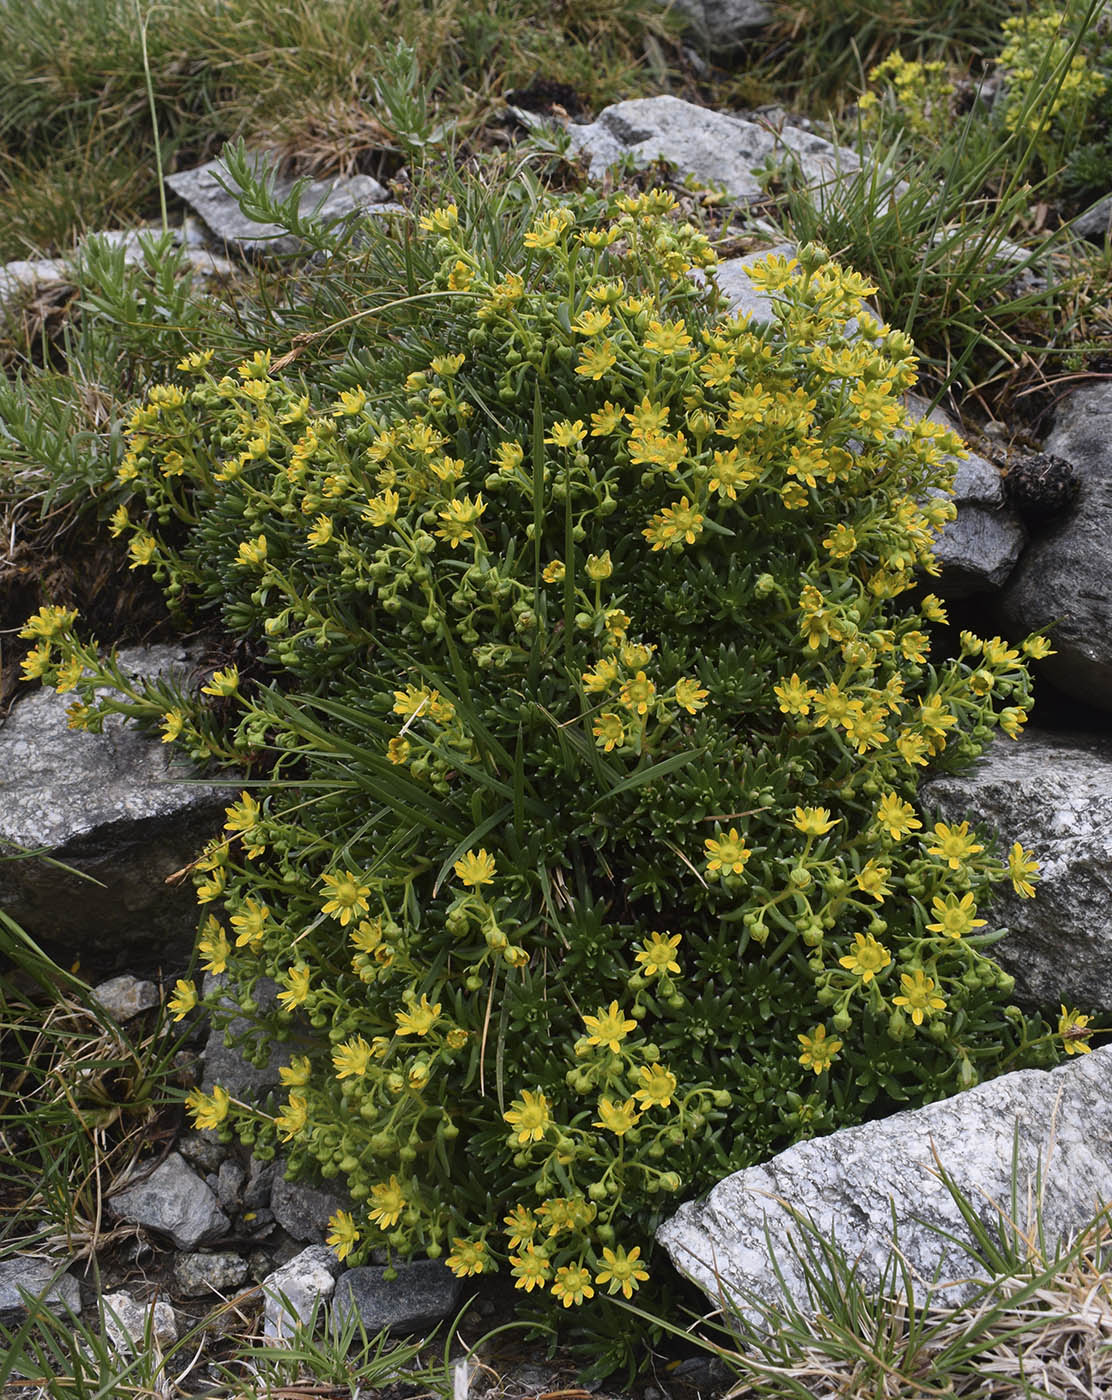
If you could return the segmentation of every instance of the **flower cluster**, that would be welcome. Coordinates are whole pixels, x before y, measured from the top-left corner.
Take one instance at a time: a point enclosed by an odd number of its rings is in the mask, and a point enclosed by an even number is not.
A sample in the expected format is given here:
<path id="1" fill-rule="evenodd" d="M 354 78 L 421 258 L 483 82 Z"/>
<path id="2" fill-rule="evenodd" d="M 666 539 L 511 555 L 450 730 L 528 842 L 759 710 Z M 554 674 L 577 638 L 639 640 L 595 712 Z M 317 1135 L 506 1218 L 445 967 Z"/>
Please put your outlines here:
<path id="1" fill-rule="evenodd" d="M 1086 1020 L 1066 1010 L 1057 1037 L 1006 1005 L 1011 980 L 990 960 L 992 887 L 1034 894 L 1038 860 L 1018 842 L 1001 858 L 990 833 L 921 811 L 916 783 L 936 762 L 968 763 L 997 728 L 1016 736 L 1030 701 L 1025 661 L 1048 644 L 962 636 L 959 655 L 941 652 L 942 602 L 923 590 L 961 443 L 903 408 L 917 368 L 908 338 L 860 314 L 869 286 L 813 246 L 751 270 L 777 308 L 767 324 L 729 313 L 713 283 L 714 251 L 660 190 L 594 205 L 550 204 L 496 257 L 450 204 L 423 215 L 417 232 L 428 346 L 411 324 L 370 378 L 353 359 L 338 384 L 283 378 L 265 353 L 230 367 L 193 354 L 135 410 L 119 479 L 130 495 L 112 519 L 137 568 L 151 568 L 175 606 L 208 606 L 261 663 L 217 668 L 196 693 L 134 681 L 76 637 L 74 616 L 48 608 L 31 620 L 28 671 L 78 695 L 71 723 L 94 729 L 113 709 L 142 719 L 188 753 L 253 774 L 194 868 L 201 963 L 249 1025 L 249 1053 L 285 1047 L 281 1094 L 264 1104 L 193 1092 L 194 1120 L 286 1157 L 290 1173 L 343 1178 L 352 1202 L 332 1219 L 330 1243 L 352 1261 L 378 1249 L 443 1258 L 460 1277 L 507 1269 L 520 1289 L 565 1308 L 645 1284 L 650 1226 L 671 1199 L 802 1137 L 860 1119 L 880 1095 L 925 1102 L 1010 1063 L 1046 1063 L 1056 1043 L 1083 1050 Z M 182 979 L 172 1009 L 183 1017 L 198 1003 L 197 986 Z"/>

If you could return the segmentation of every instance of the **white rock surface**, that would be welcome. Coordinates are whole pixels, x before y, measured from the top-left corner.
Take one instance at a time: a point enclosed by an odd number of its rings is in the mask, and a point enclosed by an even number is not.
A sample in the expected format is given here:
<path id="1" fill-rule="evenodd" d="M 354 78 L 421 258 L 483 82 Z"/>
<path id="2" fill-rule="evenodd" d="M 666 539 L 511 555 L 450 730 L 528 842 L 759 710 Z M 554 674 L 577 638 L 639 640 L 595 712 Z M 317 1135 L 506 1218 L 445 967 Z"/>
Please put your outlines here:
<path id="1" fill-rule="evenodd" d="M 14 1254 L 0 1261 L 0 1322 L 17 1325 L 26 1314 L 29 1299 L 41 1298 L 41 1306 L 54 1313 L 78 1312 L 80 1308 L 80 1289 L 77 1280 L 65 1272 L 59 1273 L 57 1264 L 50 1260 L 23 1254 Z"/>
<path id="2" fill-rule="evenodd" d="M 755 173 L 773 156 L 789 151 L 799 160 L 806 180 L 816 186 L 860 169 L 858 158 L 849 151 L 837 149 L 819 136 L 787 124 L 778 131 L 743 118 L 704 108 L 667 95 L 627 100 L 605 108 L 592 124 L 568 126 L 571 150 L 587 157 L 592 178 L 601 178 L 610 166 L 628 157 L 638 169 L 662 158 L 672 162 L 682 174 L 691 174 L 702 181 L 723 186 L 728 194 L 742 202 L 758 199 L 762 192 Z"/>
<path id="3" fill-rule="evenodd" d="M 774 1303 L 780 1296 L 769 1251 L 770 1240 L 787 1288 L 804 1310 L 808 1307 L 804 1274 L 788 1243 L 798 1232 L 791 1209 L 810 1219 L 824 1237 L 836 1235 L 868 1286 L 876 1286 L 889 1254 L 893 1230 L 923 1292 L 937 1272 L 947 1304 L 970 1298 L 980 1271 L 967 1248 L 973 1237 L 938 1174 L 934 1154 L 971 1202 L 982 1221 L 999 1234 L 999 1209 L 1011 1214 L 1013 1156 L 1017 1167 L 1019 1226 L 1026 1227 L 1038 1178 L 1042 1184 L 1042 1222 L 1049 1249 L 1088 1223 L 1100 1203 L 1112 1201 L 1112 1049 L 1079 1056 L 1049 1072 L 1030 1070 L 1011 1073 L 938 1103 L 792 1146 L 766 1163 L 734 1174 L 715 1186 L 704 1201 L 687 1203 L 656 1232 L 672 1261 L 718 1304 L 727 1296 L 758 1321 L 759 1309 L 743 1307 L 746 1297 Z"/>
<path id="4" fill-rule="evenodd" d="M 768 25 L 773 16 L 770 6 L 762 0 L 670 0 L 670 7 L 682 13 L 689 21 L 695 38 L 710 46 L 720 49 L 733 48 Z"/>
<path id="5" fill-rule="evenodd" d="M 117 1351 L 125 1355 L 133 1355 L 145 1349 L 149 1340 L 163 1350 L 178 1339 L 177 1319 L 172 1307 L 161 1299 L 148 1304 L 140 1302 L 124 1291 L 103 1295 L 102 1302 L 105 1331 Z"/>
<path id="6" fill-rule="evenodd" d="M 324 1245 L 312 1245 L 300 1252 L 263 1281 L 262 1288 L 265 1297 L 264 1336 L 269 1341 L 281 1340 L 290 1337 L 297 1327 L 305 1325 L 334 1291 L 336 1277 L 341 1266 L 334 1252 Z"/>
<path id="7" fill-rule="evenodd" d="M 109 1015 L 119 1022 L 130 1020 L 144 1011 L 152 1009 L 159 1004 L 160 999 L 157 987 L 152 981 L 139 979 L 129 974 L 124 974 L 99 983 L 93 990 L 94 999 Z"/>

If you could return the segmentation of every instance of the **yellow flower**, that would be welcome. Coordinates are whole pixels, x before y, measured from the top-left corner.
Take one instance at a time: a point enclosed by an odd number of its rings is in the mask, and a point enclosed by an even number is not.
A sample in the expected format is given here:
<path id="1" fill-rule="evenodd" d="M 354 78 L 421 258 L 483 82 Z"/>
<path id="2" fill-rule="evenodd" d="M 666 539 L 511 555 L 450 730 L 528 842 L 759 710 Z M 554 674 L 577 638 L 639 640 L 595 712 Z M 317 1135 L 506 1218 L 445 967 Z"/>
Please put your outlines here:
<path id="1" fill-rule="evenodd" d="M 466 496 L 461 500 L 453 500 L 448 502 L 446 510 L 438 512 L 438 517 L 444 524 L 435 531 L 437 537 L 445 539 L 454 550 L 462 541 L 474 538 L 475 533 L 473 527 L 485 511 L 487 505 L 479 494 L 473 500 Z"/>
<path id="2" fill-rule="evenodd" d="M 597 745 L 603 748 L 608 753 L 625 742 L 626 734 L 621 718 L 613 712 L 603 712 L 597 718 L 592 729 Z"/>
<path id="3" fill-rule="evenodd" d="M 361 516 L 375 527 L 381 527 L 395 520 L 400 504 L 400 497 L 398 493 L 387 488 L 381 496 L 370 498 Z"/>
<path id="4" fill-rule="evenodd" d="M 635 961 L 641 964 L 645 975 L 651 977 L 664 972 L 680 973 L 680 965 L 675 960 L 675 950 L 680 944 L 682 936 L 654 932 L 642 944 L 642 950 L 636 953 Z"/>
<path id="5" fill-rule="evenodd" d="M 601 1117 L 593 1122 L 593 1126 L 607 1130 L 620 1137 L 636 1125 L 640 1116 L 636 1110 L 634 1098 L 630 1098 L 621 1104 L 615 1104 L 607 1095 L 599 1099 L 598 1110 Z"/>
<path id="6" fill-rule="evenodd" d="M 772 687 L 779 702 L 779 709 L 786 714 L 795 714 L 805 717 L 809 714 L 811 701 L 816 700 L 816 693 L 802 682 L 795 672 L 789 679 L 782 679 Z"/>
<path id="7" fill-rule="evenodd" d="M 642 1065 L 639 1072 L 640 1087 L 634 1092 L 643 1110 L 656 1106 L 669 1107 L 677 1087 L 676 1075 L 660 1064 L 654 1064 L 650 1066 Z"/>
<path id="8" fill-rule="evenodd" d="M 133 569 L 150 564 L 158 551 L 157 541 L 150 534 L 141 531 L 132 537 L 128 547 L 132 562 L 128 568 Z"/>
<path id="9" fill-rule="evenodd" d="M 488 854 L 482 847 L 478 852 L 470 850 L 454 864 L 454 871 L 462 883 L 466 886 L 474 888 L 493 883 L 496 865 L 494 857 Z"/>
<path id="10" fill-rule="evenodd" d="M 231 952 L 231 946 L 221 925 L 211 914 L 205 921 L 198 944 L 198 948 L 202 958 L 202 966 L 205 971 L 218 976 L 226 971 L 228 958 Z"/>
<path id="11" fill-rule="evenodd" d="M 342 1043 L 333 1051 L 332 1058 L 337 1080 L 342 1080 L 349 1078 L 360 1078 L 364 1076 L 374 1056 L 371 1046 L 361 1034 L 360 1036 Z"/>
<path id="12" fill-rule="evenodd" d="M 411 748 L 409 741 L 399 736 L 390 740 L 387 746 L 387 758 L 393 764 L 401 766 L 407 763 Z"/>
<path id="13" fill-rule="evenodd" d="M 44 642 L 31 649 L 21 662 L 22 674 L 22 679 L 29 681 L 40 678 L 49 671 L 52 664 L 51 649 L 49 642 Z"/>
<path id="14" fill-rule="evenodd" d="M 219 1086 L 214 1086 L 211 1098 L 195 1088 L 186 1097 L 186 1103 L 192 1116 L 194 1127 L 202 1131 L 216 1130 L 226 1119 L 230 1105 L 230 1098 L 226 1091 Z"/>
<path id="15" fill-rule="evenodd" d="M 688 334 L 684 323 L 680 321 L 661 322 L 653 319 L 649 325 L 649 329 L 644 338 L 645 348 L 653 353 L 661 355 L 671 355 L 683 352 L 692 344 L 692 337 Z"/>
<path id="16" fill-rule="evenodd" d="M 235 562 L 240 565 L 251 566 L 259 566 L 266 562 L 267 554 L 267 539 L 265 535 L 260 535 L 254 539 L 240 542 Z"/>
<path id="17" fill-rule="evenodd" d="M 521 1098 L 513 1101 L 509 1110 L 504 1113 L 504 1120 L 512 1126 L 514 1140 L 519 1144 L 526 1144 L 532 1141 L 540 1141 L 551 1122 L 549 1102 L 542 1092 L 523 1091 Z"/>
<path id="18" fill-rule="evenodd" d="M 453 1251 L 445 1259 L 446 1264 L 456 1277 L 463 1277 L 483 1274 L 490 1266 L 491 1262 L 485 1242 L 481 1240 L 467 1240 L 455 1237 L 452 1241 Z"/>
<path id="19" fill-rule="evenodd" d="M 609 550 L 606 550 L 601 556 L 592 554 L 588 556 L 586 563 L 586 571 L 589 578 L 593 581 L 599 582 L 608 579 L 613 574 L 613 566 Z"/>
<path id="20" fill-rule="evenodd" d="M 1027 714 L 1023 709 L 1016 707 L 1008 707 L 1001 711 L 998 717 L 999 726 L 1003 732 L 1013 739 L 1017 739 L 1021 730 L 1027 719 Z"/>
<path id="21" fill-rule="evenodd" d="M 728 835 L 724 837 L 705 839 L 704 845 L 708 856 L 707 867 L 709 871 L 721 871 L 725 874 L 741 874 L 752 853 L 735 828 L 730 828 Z"/>
<path id="22" fill-rule="evenodd" d="M 891 872 L 891 868 L 880 864 L 874 859 L 870 858 L 855 877 L 855 882 L 859 890 L 880 902 L 891 892 L 887 882 Z"/>
<path id="23" fill-rule="evenodd" d="M 620 406 L 608 401 L 600 409 L 593 412 L 591 416 L 592 427 L 590 435 L 603 437 L 611 435 L 621 423 L 623 416 L 623 411 Z"/>
<path id="24" fill-rule="evenodd" d="M 291 1141 L 302 1133 L 308 1123 L 308 1105 L 305 1096 L 292 1091 L 282 1111 L 274 1120 L 275 1126 L 281 1133 L 283 1141 Z"/>
<path id="25" fill-rule="evenodd" d="M 842 1047 L 843 1043 L 840 1039 L 828 1038 L 825 1025 L 818 1025 L 807 1035 L 800 1033 L 797 1037 L 803 1047 L 803 1051 L 799 1057 L 799 1062 L 805 1067 L 812 1068 L 817 1076 L 824 1072 Z"/>
<path id="26" fill-rule="evenodd" d="M 912 831 L 921 828 L 922 823 L 915 817 L 913 807 L 890 791 L 881 797 L 875 818 L 876 824 L 887 830 L 890 837 L 895 840 L 900 840 Z"/>
<path id="27" fill-rule="evenodd" d="M 583 421 L 578 419 L 573 422 L 569 420 L 563 420 L 553 424 L 550 436 L 545 438 L 544 442 L 558 447 L 573 448 L 578 446 L 586 436 L 586 432 Z"/>
<path id="28" fill-rule="evenodd" d="M 453 203 L 446 206 L 433 209 L 429 214 L 420 216 L 419 227 L 423 230 L 429 232 L 449 233 L 459 225 L 457 205 Z"/>
<path id="29" fill-rule="evenodd" d="M 174 992 L 167 1004 L 169 1009 L 174 1013 L 173 1020 L 180 1021 L 198 1005 L 198 995 L 196 987 L 192 980 L 178 978 L 175 984 Z"/>
<path id="30" fill-rule="evenodd" d="M 230 920 L 232 927 L 237 930 L 236 947 L 248 946 L 254 952 L 262 938 L 264 929 L 269 916 L 269 906 L 261 905 L 251 898 L 246 898 L 243 906 Z"/>
<path id="31" fill-rule="evenodd" d="M 344 928 L 348 925 L 357 911 L 368 912 L 367 896 L 370 892 L 369 888 L 360 884 L 358 876 L 352 872 L 346 871 L 339 875 L 325 874 L 321 880 L 330 896 L 322 906 L 322 913 L 333 915 Z"/>
<path id="32" fill-rule="evenodd" d="M 521 465 L 524 457 L 524 452 L 520 443 L 515 440 L 500 442 L 496 450 L 493 462 L 502 473 L 510 474 Z"/>
<path id="33" fill-rule="evenodd" d="M 238 668 L 234 665 L 214 672 L 209 683 L 201 688 L 203 693 L 217 697 L 226 697 L 235 694 L 238 688 L 239 680 Z"/>
<path id="34" fill-rule="evenodd" d="M 521 1288 L 530 1293 L 534 1287 L 542 1286 L 550 1276 L 550 1265 L 546 1255 L 538 1252 L 532 1244 L 527 1244 L 519 1255 L 510 1254 L 511 1270 L 516 1279 L 515 1288 Z"/>
<path id="35" fill-rule="evenodd" d="M 1039 862 L 1033 858 L 1033 852 L 1024 849 L 1021 843 L 1015 842 L 1008 855 L 1008 872 L 1015 892 L 1025 898 L 1035 897 L 1035 890 L 1033 880 L 1039 869 Z"/>
<path id="36" fill-rule="evenodd" d="M 615 683 L 619 675 L 618 663 L 610 656 L 599 661 L 594 670 L 582 673 L 582 679 L 586 690 L 591 693 L 597 693 L 605 690 Z"/>
<path id="37" fill-rule="evenodd" d="M 1091 1053 L 1091 1047 L 1085 1042 L 1094 1032 L 1087 1028 L 1093 1017 L 1079 1014 L 1076 1010 L 1069 1010 L 1063 1003 L 1058 1028 L 1058 1034 L 1061 1038 L 1067 1055 Z"/>
<path id="38" fill-rule="evenodd" d="M 676 682 L 674 693 L 676 704 L 690 714 L 694 714 L 706 707 L 706 698 L 709 693 L 707 689 L 700 687 L 697 680 L 692 678 L 682 677 Z"/>
<path id="39" fill-rule="evenodd" d="M 559 560 L 552 560 L 545 568 L 542 573 L 542 579 L 547 583 L 551 584 L 563 581 L 566 575 L 566 568 L 563 562 Z"/>
<path id="40" fill-rule="evenodd" d="M 337 1210 L 328 1223 L 331 1228 L 325 1240 L 334 1250 L 337 1257 L 341 1262 L 349 1256 L 359 1241 L 360 1235 L 351 1214 L 343 1210 Z"/>
<path id="41" fill-rule="evenodd" d="M 978 927 L 985 926 L 987 920 L 975 918 L 976 908 L 972 893 L 965 893 L 959 898 L 951 893 L 942 898 L 936 896 L 932 900 L 932 910 L 936 922 L 925 925 L 928 930 L 956 939 Z"/>
<path id="42" fill-rule="evenodd" d="M 831 819 L 829 810 L 821 807 L 811 807 L 805 808 L 800 806 L 795 809 L 793 824 L 802 834 L 809 836 L 820 836 L 830 831 L 841 819 Z"/>
<path id="43" fill-rule="evenodd" d="M 565 1308 L 580 1304 L 583 1300 L 594 1296 L 590 1273 L 581 1263 L 558 1268 L 551 1289 L 552 1295 L 561 1300 Z"/>
<path id="44" fill-rule="evenodd" d="M 526 248 L 550 249 L 555 246 L 564 232 L 576 222 L 572 213 L 565 208 L 559 207 L 548 211 L 534 223 L 531 229 L 525 233 L 523 241 Z"/>
<path id="45" fill-rule="evenodd" d="M 615 1053 L 619 1051 L 620 1043 L 629 1032 L 636 1029 L 637 1022 L 631 1019 L 627 1020 L 617 1001 L 611 1002 L 608 1009 L 598 1008 L 595 1016 L 585 1015 L 582 1019 L 589 1033 L 587 1038 L 589 1043 L 593 1045 L 605 1046 Z"/>
<path id="46" fill-rule="evenodd" d="M 644 670 L 639 670 L 633 679 L 629 680 L 622 686 L 619 697 L 622 704 L 628 709 L 640 716 L 645 715 L 654 699 L 656 691 L 655 684 L 648 679 Z"/>
<path id="47" fill-rule="evenodd" d="M 939 822 L 934 825 L 934 844 L 927 847 L 928 854 L 943 860 L 954 870 L 960 870 L 971 857 L 982 852 L 985 848 L 976 842 L 969 834 L 969 823 L 965 821 L 959 824 L 951 825 Z"/>
<path id="48" fill-rule="evenodd" d="M 533 1240 L 538 1228 L 538 1222 L 531 1212 L 523 1206 L 517 1205 L 504 1220 L 506 1226 L 510 1249 L 516 1249 L 522 1244 Z"/>
<path id="49" fill-rule="evenodd" d="M 597 344 L 586 346 L 581 350 L 575 373 L 598 382 L 616 364 L 617 358 L 609 338 L 605 338 Z"/>
<path id="50" fill-rule="evenodd" d="M 307 541 L 310 547 L 321 547 L 329 543 L 333 536 L 334 525 L 332 518 L 324 514 L 316 516 L 314 527 L 307 535 Z"/>
<path id="51" fill-rule="evenodd" d="M 651 544 L 654 552 L 685 542 L 691 545 L 703 530 L 704 516 L 693 507 L 688 497 L 684 495 L 679 502 L 665 508 L 653 517 L 648 527 L 642 530 L 642 534 Z"/>
<path id="52" fill-rule="evenodd" d="M 599 1286 L 608 1285 L 608 1293 L 612 1295 L 621 1292 L 626 1299 L 630 1298 L 638 1285 L 648 1279 L 649 1275 L 640 1262 L 640 1247 L 635 1247 L 627 1253 L 620 1245 L 616 1251 L 604 1246 L 603 1253 L 604 1268 L 595 1274 L 595 1281 Z"/>
<path id="53" fill-rule="evenodd" d="M 290 1063 L 279 1067 L 279 1075 L 280 1081 L 283 1086 L 301 1087 L 309 1083 L 312 1076 L 311 1062 L 307 1056 L 292 1056 Z"/>
<path id="54" fill-rule="evenodd" d="M 369 1211 L 369 1218 L 383 1229 L 387 1229 L 396 1224 L 408 1202 L 401 1184 L 395 1175 L 391 1175 L 388 1182 L 371 1185 L 371 1196 L 375 1207 Z"/>
<path id="55" fill-rule="evenodd" d="M 1021 650 L 1029 657 L 1033 659 L 1042 659 L 1055 653 L 1048 639 L 1040 634 L 1029 638 L 1021 644 Z"/>
<path id="56" fill-rule="evenodd" d="M 426 1035 L 440 1015 L 442 1007 L 440 1002 L 430 1005 L 426 995 L 422 994 L 420 1002 L 408 1011 L 396 1013 L 395 1018 L 397 1027 L 396 1034 L 400 1037 L 411 1035 L 422 1036 Z"/>
<path id="57" fill-rule="evenodd" d="M 863 985 L 868 985 L 875 975 L 885 969 L 891 962 L 891 957 L 887 949 L 870 935 L 866 936 L 858 932 L 854 936 L 855 943 L 852 951 L 838 960 L 840 965 L 859 977 Z"/>
<path id="58" fill-rule="evenodd" d="M 907 1007 L 916 1026 L 922 1025 L 924 1017 L 930 1017 L 934 1012 L 944 1010 L 946 1005 L 945 999 L 935 993 L 935 983 L 933 979 L 926 976 L 922 969 L 916 968 L 912 974 L 901 974 L 901 983 L 904 994 L 893 998 L 893 1004 Z"/>
<path id="59" fill-rule="evenodd" d="M 304 1003 L 310 992 L 311 971 L 305 964 L 299 964 L 288 968 L 286 973 L 287 989 L 277 994 L 277 999 L 288 1013 Z"/>

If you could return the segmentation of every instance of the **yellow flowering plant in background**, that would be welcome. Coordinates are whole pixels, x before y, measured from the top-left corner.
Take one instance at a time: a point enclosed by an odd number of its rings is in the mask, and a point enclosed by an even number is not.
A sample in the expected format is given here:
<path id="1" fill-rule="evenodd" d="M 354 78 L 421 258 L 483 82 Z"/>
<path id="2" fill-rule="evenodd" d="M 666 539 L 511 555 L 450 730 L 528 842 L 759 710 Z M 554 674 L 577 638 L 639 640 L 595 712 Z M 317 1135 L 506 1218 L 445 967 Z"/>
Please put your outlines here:
<path id="1" fill-rule="evenodd" d="M 1009 1064 L 1048 1063 L 1056 1041 L 1081 1049 L 1085 1019 L 1063 1009 L 1058 1037 L 1008 1004 L 1012 981 L 989 957 L 993 885 L 1035 893 L 1037 852 L 998 853 L 991 832 L 933 820 L 916 802 L 923 774 L 969 763 L 997 729 L 1019 733 L 1031 698 L 1024 658 L 1046 644 L 973 640 L 947 655 L 931 544 L 954 511 L 946 494 L 962 444 L 902 406 L 917 372 L 910 340 L 860 313 L 870 286 L 812 246 L 751 269 L 776 306 L 769 324 L 730 314 L 714 284 L 715 251 L 659 191 L 545 204 L 497 244 L 454 205 L 431 210 L 412 229 L 424 300 L 379 363 L 346 365 L 342 390 L 324 393 L 309 369 L 260 354 L 235 366 L 192 357 L 136 408 L 120 476 L 129 494 L 116 519 L 176 606 L 207 610 L 245 650 L 190 694 L 130 679 L 80 636 L 75 616 L 48 608 L 29 621 L 34 673 L 76 690 L 80 728 L 122 709 L 198 760 L 238 766 L 252 777 L 195 867 L 202 967 L 253 1026 L 248 1053 L 289 1050 L 278 1090 L 264 1103 L 195 1095 L 193 1118 L 285 1160 L 289 1174 L 341 1180 L 352 1203 L 333 1218 L 329 1242 L 351 1264 L 376 1251 L 441 1258 L 462 1278 L 501 1271 L 560 1314 L 631 1296 L 650 1280 L 652 1227 L 683 1198 L 800 1138 L 951 1092 Z M 201 993 L 183 980 L 173 1010 L 184 1017 Z"/>

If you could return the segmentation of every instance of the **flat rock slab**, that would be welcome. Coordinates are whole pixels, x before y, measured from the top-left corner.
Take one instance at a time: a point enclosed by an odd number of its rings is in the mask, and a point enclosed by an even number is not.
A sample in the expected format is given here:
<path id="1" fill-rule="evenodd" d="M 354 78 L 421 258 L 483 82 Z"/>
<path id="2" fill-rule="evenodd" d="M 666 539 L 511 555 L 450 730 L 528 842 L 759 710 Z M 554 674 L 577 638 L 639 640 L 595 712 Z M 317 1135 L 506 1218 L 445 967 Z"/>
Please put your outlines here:
<path id="1" fill-rule="evenodd" d="M 238 189 L 223 161 L 219 159 L 167 177 L 166 184 L 195 211 L 218 240 L 242 254 L 286 255 L 296 253 L 300 246 L 299 240 L 277 225 L 253 219 L 243 212 L 234 191 Z M 334 223 L 354 214 L 382 212 L 389 198 L 387 190 L 369 175 L 356 175 L 308 183 L 299 200 L 299 211 L 303 218 L 313 214 L 326 223 Z M 275 196 L 282 201 L 288 198 L 296 182 L 292 177 L 276 177 L 273 186 Z M 261 152 L 253 156 L 256 171 L 265 168 L 266 158 Z"/>
<path id="2" fill-rule="evenodd" d="M 599 180 L 611 166 L 628 158 L 638 169 L 662 158 L 705 183 L 722 186 L 733 199 L 749 202 L 763 196 L 756 174 L 771 159 L 788 151 L 798 159 L 808 184 L 821 185 L 860 169 L 856 155 L 837 148 L 817 135 L 786 124 L 778 132 L 752 121 L 698 106 L 670 96 L 624 100 L 603 110 L 593 124 L 568 126 L 571 152 L 588 158 L 591 177 Z"/>
<path id="3" fill-rule="evenodd" d="M 773 17 L 771 7 L 762 0 L 671 0 L 670 7 L 688 19 L 695 38 L 717 48 L 732 49 L 768 25 Z"/>
<path id="4" fill-rule="evenodd" d="M 29 1300 L 40 1299 L 39 1305 L 56 1314 L 67 1312 L 76 1313 L 81 1309 L 80 1288 L 77 1280 L 67 1273 L 59 1274 L 57 1266 L 49 1260 L 27 1255 L 13 1255 L 0 1261 L 0 1323 L 15 1325 L 27 1314 Z"/>
<path id="5" fill-rule="evenodd" d="M 792 1146 L 766 1163 L 731 1175 L 714 1187 L 704 1201 L 687 1203 L 656 1234 L 676 1266 L 720 1305 L 728 1298 L 755 1322 L 761 1312 L 745 1299 L 774 1303 L 783 1296 L 773 1271 L 769 1239 L 787 1290 L 802 1309 L 809 1309 L 804 1273 L 788 1242 L 800 1233 L 791 1211 L 810 1219 L 823 1237 L 837 1236 L 868 1288 L 878 1286 L 889 1256 L 894 1229 L 923 1296 L 936 1271 L 946 1305 L 970 1299 L 983 1272 L 965 1246 L 973 1241 L 956 1203 L 937 1174 L 935 1154 L 984 1222 L 999 1236 L 1000 1218 L 994 1203 L 1010 1215 L 1014 1160 L 1020 1229 L 1029 1225 L 1027 1203 L 1041 1171 L 1042 1222 L 1048 1249 L 1089 1223 L 1100 1203 L 1112 1200 L 1112 1051 L 1112 1046 L 1068 1061 L 1051 1072 L 1027 1070 L 1005 1075 L 941 1102 Z"/>
<path id="6" fill-rule="evenodd" d="M 1007 620 L 1017 634 L 1046 630 L 1058 653 L 1038 663 L 1038 670 L 1062 690 L 1098 709 L 1112 712 L 1112 382 L 1078 388 L 1059 409 L 1053 430 L 1043 450 L 1072 464 L 1081 482 L 1078 499 L 1044 534 L 1027 548 L 1005 591 L 1003 602 Z"/>
<path id="7" fill-rule="evenodd" d="M 195 859 L 206 839 L 220 829 L 230 791 L 203 785 L 195 768 L 170 757 L 165 746 L 112 716 L 100 736 L 67 728 L 66 711 L 73 696 L 40 689 L 17 702 L 0 732 L 0 851 L 38 850 L 93 879 L 84 879 L 40 858 L 0 861 L 0 907 L 35 933 L 54 956 L 79 957 L 110 970 L 152 971 L 169 960 L 187 961 L 198 919 L 190 881 L 167 886 L 166 878 Z M 134 675 L 190 673 L 191 656 L 177 645 L 121 651 L 120 664 Z"/>
<path id="8" fill-rule="evenodd" d="M 974 767 L 964 774 L 934 777 L 921 788 L 922 801 L 946 821 L 974 819 L 998 831 L 1005 852 L 1015 840 L 1033 851 L 1040 867 L 1035 899 L 1018 898 L 1007 884 L 998 886 L 989 917 L 1011 930 L 991 953 L 1016 979 L 1018 997 L 1053 1010 L 1063 1001 L 1084 1011 L 1112 1012 L 1112 739 L 1061 737 L 1028 729 L 1018 741 L 998 737 Z"/>
<path id="9" fill-rule="evenodd" d="M 108 1202 L 112 1215 L 168 1235 L 179 1249 L 192 1250 L 202 1243 L 225 1234 L 230 1229 L 230 1222 L 219 1206 L 216 1195 L 178 1153 L 171 1153 L 143 1180 L 111 1196 Z"/>
<path id="10" fill-rule="evenodd" d="M 299 1253 L 263 1281 L 262 1288 L 265 1300 L 264 1315 L 264 1337 L 271 1342 L 288 1338 L 300 1327 L 309 1323 L 332 1294 L 341 1265 L 332 1249 L 321 1245 L 313 1245 Z"/>
<path id="11" fill-rule="evenodd" d="M 450 1316 L 458 1305 L 463 1285 L 440 1260 L 419 1260 L 396 1266 L 397 1278 L 387 1279 L 385 1268 L 356 1267 L 341 1275 L 334 1296 L 334 1324 L 340 1327 L 354 1308 L 369 1335 L 384 1329 L 407 1330 L 433 1326 Z"/>

